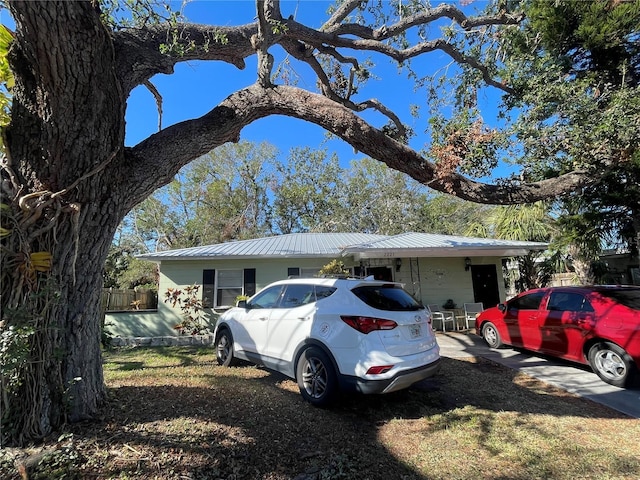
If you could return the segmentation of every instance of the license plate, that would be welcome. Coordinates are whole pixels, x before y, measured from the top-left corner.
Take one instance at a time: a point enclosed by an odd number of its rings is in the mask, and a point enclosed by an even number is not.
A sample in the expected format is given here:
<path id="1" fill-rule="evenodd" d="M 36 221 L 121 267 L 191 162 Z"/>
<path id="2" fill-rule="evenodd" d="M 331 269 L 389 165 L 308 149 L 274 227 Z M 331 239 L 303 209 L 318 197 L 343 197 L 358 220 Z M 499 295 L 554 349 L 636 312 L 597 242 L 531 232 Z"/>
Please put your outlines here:
<path id="1" fill-rule="evenodd" d="M 420 324 L 416 324 L 414 325 L 410 325 L 410 337 L 413 339 L 417 338 L 421 336 L 421 326 Z"/>

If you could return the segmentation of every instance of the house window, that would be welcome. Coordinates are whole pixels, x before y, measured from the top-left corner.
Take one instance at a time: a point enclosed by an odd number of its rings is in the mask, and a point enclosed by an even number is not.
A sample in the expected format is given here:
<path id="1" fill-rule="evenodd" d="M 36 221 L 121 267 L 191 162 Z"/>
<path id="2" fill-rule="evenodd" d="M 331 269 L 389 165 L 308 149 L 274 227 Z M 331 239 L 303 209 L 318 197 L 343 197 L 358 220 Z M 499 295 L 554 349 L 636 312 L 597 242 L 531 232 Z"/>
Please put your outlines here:
<path id="1" fill-rule="evenodd" d="M 300 268 L 294 267 L 289 267 L 288 270 L 287 274 L 288 278 L 296 278 L 300 277 Z"/>
<path id="2" fill-rule="evenodd" d="M 226 306 L 231 306 L 236 304 L 236 297 L 243 294 L 243 270 L 218 270 L 217 281 L 216 298 L 215 307 Z"/>
<path id="3" fill-rule="evenodd" d="M 256 292 L 256 269 L 252 268 L 248 268 L 243 270 L 217 270 L 211 269 L 203 271 L 202 303 L 204 308 L 212 308 L 236 305 L 236 296 L 240 295 L 253 296 Z"/>
<path id="4" fill-rule="evenodd" d="M 287 272 L 288 278 L 312 278 L 318 276 L 319 269 L 315 268 L 309 268 L 289 267 Z"/>
<path id="5" fill-rule="evenodd" d="M 300 277 L 303 278 L 312 278 L 318 276 L 319 270 L 320 269 L 314 268 L 301 268 L 300 271 Z"/>

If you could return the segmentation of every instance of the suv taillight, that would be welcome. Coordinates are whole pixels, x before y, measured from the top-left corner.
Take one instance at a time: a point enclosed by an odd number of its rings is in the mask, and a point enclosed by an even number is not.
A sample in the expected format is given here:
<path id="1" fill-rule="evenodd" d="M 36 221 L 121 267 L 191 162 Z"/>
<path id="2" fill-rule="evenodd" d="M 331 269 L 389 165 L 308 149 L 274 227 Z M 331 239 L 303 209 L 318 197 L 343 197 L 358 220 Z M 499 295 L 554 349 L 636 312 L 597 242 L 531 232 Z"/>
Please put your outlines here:
<path id="1" fill-rule="evenodd" d="M 341 319 L 350 326 L 360 332 L 366 334 L 370 333 L 371 331 L 382 330 L 393 330 L 397 325 L 396 321 L 371 317 L 359 316 L 341 316 Z"/>

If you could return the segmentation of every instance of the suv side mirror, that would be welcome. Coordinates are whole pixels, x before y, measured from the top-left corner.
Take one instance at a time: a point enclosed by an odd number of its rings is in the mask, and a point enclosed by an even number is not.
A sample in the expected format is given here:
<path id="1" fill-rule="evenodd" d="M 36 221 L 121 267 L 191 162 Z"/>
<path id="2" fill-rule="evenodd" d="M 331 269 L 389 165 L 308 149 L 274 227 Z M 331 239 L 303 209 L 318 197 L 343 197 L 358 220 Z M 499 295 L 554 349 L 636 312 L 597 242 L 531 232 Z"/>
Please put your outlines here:
<path id="1" fill-rule="evenodd" d="M 237 307 L 242 308 L 248 308 L 246 300 L 239 300 L 237 303 Z"/>

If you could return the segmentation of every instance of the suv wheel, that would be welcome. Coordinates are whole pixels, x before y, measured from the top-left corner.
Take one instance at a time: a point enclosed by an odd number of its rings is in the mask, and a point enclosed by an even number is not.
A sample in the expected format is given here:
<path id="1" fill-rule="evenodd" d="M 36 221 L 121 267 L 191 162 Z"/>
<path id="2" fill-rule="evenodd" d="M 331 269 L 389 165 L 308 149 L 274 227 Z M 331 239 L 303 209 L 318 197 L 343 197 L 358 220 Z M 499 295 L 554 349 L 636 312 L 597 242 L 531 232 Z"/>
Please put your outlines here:
<path id="1" fill-rule="evenodd" d="M 303 351 L 298 361 L 296 371 L 296 378 L 301 394 L 305 400 L 316 406 L 324 406 L 329 404 L 334 398 L 337 392 L 337 377 L 331 361 L 327 354 L 319 348 L 311 346 Z"/>
<path id="2" fill-rule="evenodd" d="M 610 384 L 622 388 L 630 386 L 634 378 L 635 371 L 633 361 L 629 355 L 619 346 L 609 342 L 603 342 L 594 345 L 589 349 L 588 357 L 590 365 L 595 372 L 601 379 Z"/>
<path id="3" fill-rule="evenodd" d="M 224 328 L 217 333 L 215 341 L 216 359 L 218 364 L 227 367 L 231 366 L 235 364 L 235 359 L 233 353 L 233 338 L 229 330 Z"/>

